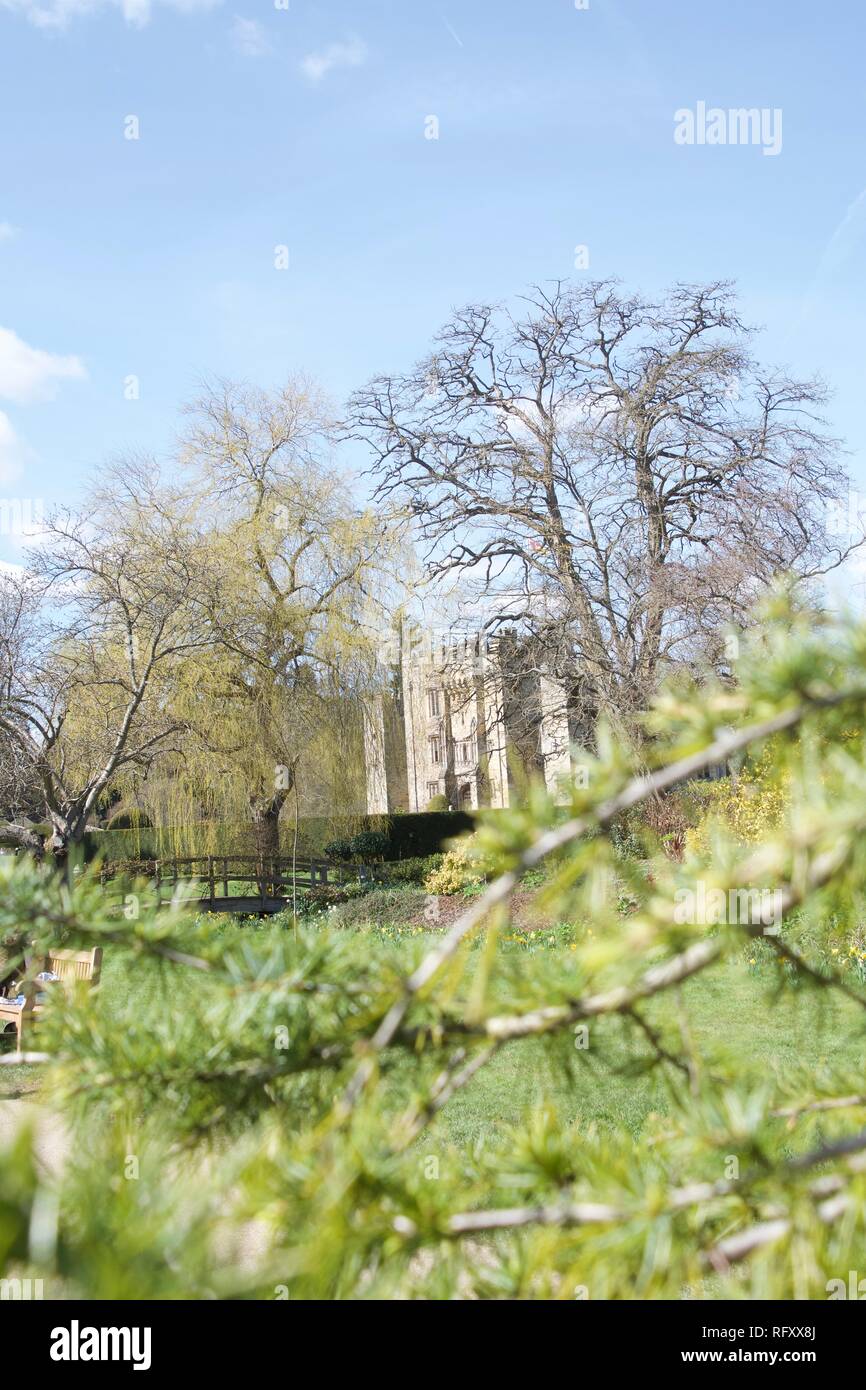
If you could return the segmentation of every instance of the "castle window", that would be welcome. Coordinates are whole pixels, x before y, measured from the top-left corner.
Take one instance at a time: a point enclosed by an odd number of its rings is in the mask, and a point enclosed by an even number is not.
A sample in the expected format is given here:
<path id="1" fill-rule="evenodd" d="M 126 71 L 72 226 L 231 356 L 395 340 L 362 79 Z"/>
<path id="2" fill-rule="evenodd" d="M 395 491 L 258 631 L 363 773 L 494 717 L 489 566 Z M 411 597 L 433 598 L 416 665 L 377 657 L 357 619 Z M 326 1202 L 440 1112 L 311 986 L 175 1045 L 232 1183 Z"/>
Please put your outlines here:
<path id="1" fill-rule="evenodd" d="M 458 764 L 465 766 L 469 765 L 474 759 L 473 739 L 465 739 L 457 742 L 456 749 L 456 760 Z"/>
<path id="2" fill-rule="evenodd" d="M 429 751 L 429 758 L 431 763 L 437 764 L 441 762 L 441 742 L 439 736 L 435 736 L 428 739 Z"/>
<path id="3" fill-rule="evenodd" d="M 428 712 L 431 717 L 438 717 L 441 712 L 441 707 L 440 698 L 441 692 L 437 689 L 433 689 L 428 692 Z"/>
<path id="4" fill-rule="evenodd" d="M 435 781 L 426 783 L 427 798 L 430 800 L 439 795 L 439 783 Z"/>

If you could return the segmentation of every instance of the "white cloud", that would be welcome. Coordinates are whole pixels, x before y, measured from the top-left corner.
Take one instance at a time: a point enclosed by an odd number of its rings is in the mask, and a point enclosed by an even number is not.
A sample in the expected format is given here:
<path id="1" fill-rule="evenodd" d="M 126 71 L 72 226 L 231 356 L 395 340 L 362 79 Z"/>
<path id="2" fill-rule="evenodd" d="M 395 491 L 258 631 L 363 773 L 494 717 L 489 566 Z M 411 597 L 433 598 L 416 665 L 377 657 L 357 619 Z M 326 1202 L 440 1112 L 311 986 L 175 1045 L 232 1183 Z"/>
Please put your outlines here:
<path id="1" fill-rule="evenodd" d="M 74 19 L 107 9 L 119 9 L 130 27 L 142 28 L 149 22 L 154 3 L 185 13 L 214 9 L 223 0 L 0 0 L 0 9 L 20 14 L 36 27 L 44 29 L 65 29 Z"/>
<path id="2" fill-rule="evenodd" d="M 0 328 L 0 399 L 23 403 L 48 399 L 53 395 L 59 381 L 71 379 L 78 380 L 86 378 L 86 370 L 80 358 L 72 355 L 61 356 L 30 347 L 11 329 Z M 6 488 L 24 474 L 33 474 L 39 459 L 33 449 L 20 438 L 7 414 L 0 409 L 0 536 L 12 544 L 34 536 L 33 521 L 43 505 L 32 498 L 3 498 Z"/>
<path id="3" fill-rule="evenodd" d="M 134 27 L 143 27 L 149 22 L 151 7 L 150 0 L 122 0 L 121 6 L 124 17 L 128 23 Z"/>
<path id="4" fill-rule="evenodd" d="M 186 14 L 191 14 L 200 11 L 208 11 L 218 7 L 222 4 L 222 0 L 159 0 L 159 2 Z"/>
<path id="5" fill-rule="evenodd" d="M 252 58 L 264 56 L 272 51 L 272 47 L 263 26 L 257 21 L 248 19 L 241 16 L 235 16 L 231 31 L 232 42 L 237 51 L 243 55 Z"/>
<path id="6" fill-rule="evenodd" d="M 53 395 L 59 381 L 68 379 L 79 380 L 86 378 L 86 368 L 79 357 L 55 355 L 29 346 L 11 329 L 0 328 L 0 398 L 22 403 L 49 398 Z"/>
<path id="7" fill-rule="evenodd" d="M 337 42 L 321 51 L 307 55 L 301 63 L 302 70 L 311 81 L 318 82 L 330 71 L 337 68 L 361 66 L 366 60 L 368 51 L 366 46 L 359 38 L 351 38 L 344 42 Z"/>
<path id="8" fill-rule="evenodd" d="M 0 221 L 0 242 L 6 241 L 12 239 L 17 233 L 17 229 L 8 222 L 4 221 Z"/>

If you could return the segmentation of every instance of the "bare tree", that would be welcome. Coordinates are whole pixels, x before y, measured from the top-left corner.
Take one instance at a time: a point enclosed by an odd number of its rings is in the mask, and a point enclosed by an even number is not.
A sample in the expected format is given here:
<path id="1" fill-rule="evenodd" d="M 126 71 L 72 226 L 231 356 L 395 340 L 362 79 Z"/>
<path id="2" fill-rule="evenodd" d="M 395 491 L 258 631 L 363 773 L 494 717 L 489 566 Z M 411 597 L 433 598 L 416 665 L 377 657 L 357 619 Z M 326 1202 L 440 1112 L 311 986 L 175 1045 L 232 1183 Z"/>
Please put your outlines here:
<path id="1" fill-rule="evenodd" d="M 42 839 L 32 825 L 42 810 L 39 784 L 34 765 L 19 741 L 0 726 L 0 842 L 41 853 Z M 0 707 L 9 702 L 23 666 L 25 640 L 33 641 L 38 614 L 38 603 L 29 585 L 0 575 Z"/>
<path id="2" fill-rule="evenodd" d="M 837 448 L 818 413 L 826 395 L 819 382 L 800 382 L 758 365 L 749 352 L 751 333 L 737 315 L 730 285 L 676 286 L 661 303 L 622 294 L 613 281 L 578 287 L 534 288 L 518 314 L 487 305 L 465 307 L 438 333 L 432 354 L 406 375 L 375 379 L 350 402 L 350 428 L 374 448 L 378 499 L 398 499 L 413 512 L 431 579 L 459 581 L 465 597 L 475 600 L 490 631 L 511 626 L 531 638 L 527 651 L 567 684 L 573 707 L 590 721 L 601 709 L 627 714 L 643 708 L 663 669 L 705 655 L 708 638 L 747 612 L 759 590 L 782 572 L 808 579 L 840 564 L 848 552 L 827 534 L 827 509 L 849 486 Z"/>
<path id="3" fill-rule="evenodd" d="M 32 554 L 27 574 L 3 579 L 0 600 L 0 730 L 22 785 L 38 786 L 44 817 L 53 829 L 45 847 L 60 861 L 80 841 L 106 790 L 124 769 L 145 768 L 170 746 L 182 727 L 167 711 L 166 680 L 170 668 L 207 640 L 202 570 L 197 562 L 200 545 L 179 496 L 160 486 L 152 466 L 130 463 L 112 470 L 80 516 L 60 511 L 45 524 L 46 541 Z M 6 842 L 34 848 L 32 832 L 13 824 L 0 831 Z"/>

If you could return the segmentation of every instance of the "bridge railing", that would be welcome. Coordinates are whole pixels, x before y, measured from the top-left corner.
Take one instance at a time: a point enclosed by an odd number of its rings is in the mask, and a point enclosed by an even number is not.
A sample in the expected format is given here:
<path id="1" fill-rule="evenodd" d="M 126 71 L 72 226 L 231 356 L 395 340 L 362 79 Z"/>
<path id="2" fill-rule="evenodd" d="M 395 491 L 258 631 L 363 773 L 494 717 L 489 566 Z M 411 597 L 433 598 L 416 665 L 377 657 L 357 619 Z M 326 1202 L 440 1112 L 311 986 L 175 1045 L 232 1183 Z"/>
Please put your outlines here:
<path id="1" fill-rule="evenodd" d="M 103 883 L 120 874 L 149 879 L 159 888 L 167 885 L 174 893 L 179 885 L 188 884 L 197 888 L 200 899 L 259 897 L 263 899 L 287 897 L 296 889 L 368 879 L 376 876 L 377 866 L 337 865 L 321 859 L 287 855 L 262 856 L 239 854 L 217 854 L 200 856 L 174 856 L 157 859 L 128 860 L 118 864 L 109 863 L 102 866 L 100 876 Z M 240 886 L 253 886 L 253 894 L 242 891 Z"/>

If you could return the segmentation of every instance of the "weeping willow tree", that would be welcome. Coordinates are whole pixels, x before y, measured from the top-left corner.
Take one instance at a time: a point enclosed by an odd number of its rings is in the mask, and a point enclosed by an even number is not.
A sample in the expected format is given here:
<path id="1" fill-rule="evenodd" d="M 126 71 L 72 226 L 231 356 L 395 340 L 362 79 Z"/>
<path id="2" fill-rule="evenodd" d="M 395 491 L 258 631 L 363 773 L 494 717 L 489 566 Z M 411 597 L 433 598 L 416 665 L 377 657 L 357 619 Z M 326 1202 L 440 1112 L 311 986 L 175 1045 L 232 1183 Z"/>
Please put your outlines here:
<path id="1" fill-rule="evenodd" d="M 171 693 L 171 710 L 186 732 L 181 755 L 137 791 L 156 818 L 175 827 L 176 842 L 200 840 L 200 821 L 249 825 L 256 851 L 268 855 L 279 852 L 281 816 L 303 810 L 363 811 L 364 773 L 361 707 L 377 681 L 376 656 L 383 601 L 398 552 L 397 534 L 390 520 L 359 507 L 348 479 L 330 463 L 334 428 L 326 403 L 311 383 L 297 378 L 273 393 L 220 381 L 188 408 L 181 455 L 206 545 L 210 594 L 208 648 L 190 655 Z"/>
<path id="2" fill-rule="evenodd" d="M 268 856 L 280 852 L 293 837 L 295 822 L 313 816 L 363 816 L 365 788 L 362 710 L 363 696 L 337 673 L 318 674 L 307 667 L 289 690 L 280 682 L 244 680 L 236 664 L 214 650 L 187 664 L 171 695 L 173 713 L 185 726 L 178 753 L 164 759 L 143 778 L 127 778 L 127 800 L 145 810 L 148 823 L 159 828 L 160 851 L 180 855 L 224 852 L 228 849 Z"/>

